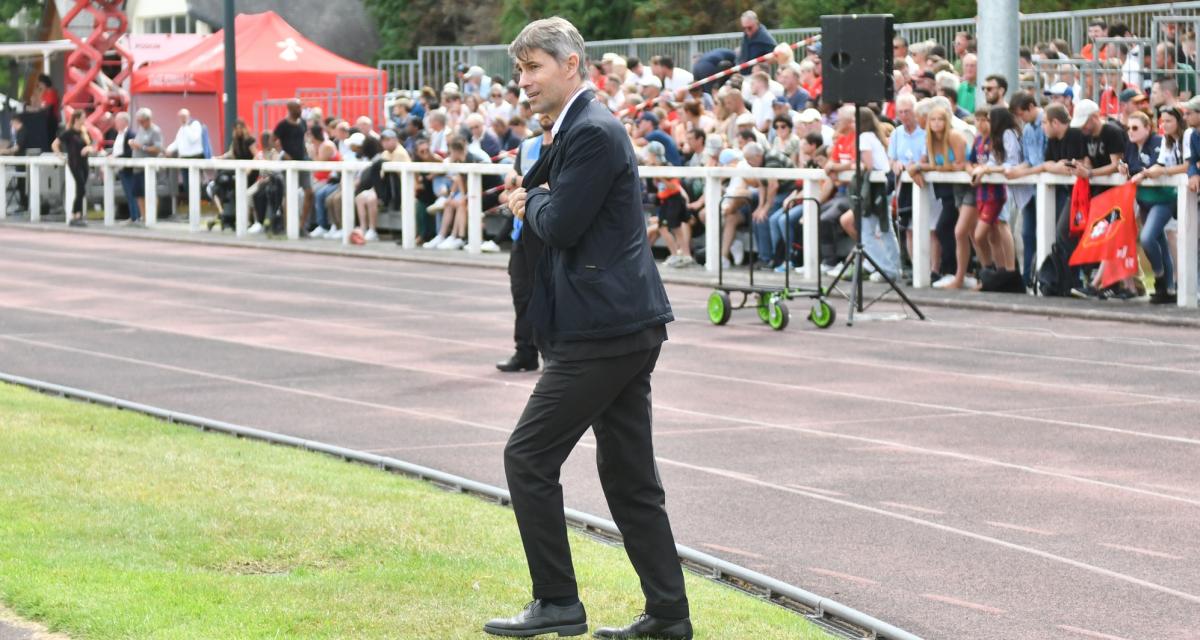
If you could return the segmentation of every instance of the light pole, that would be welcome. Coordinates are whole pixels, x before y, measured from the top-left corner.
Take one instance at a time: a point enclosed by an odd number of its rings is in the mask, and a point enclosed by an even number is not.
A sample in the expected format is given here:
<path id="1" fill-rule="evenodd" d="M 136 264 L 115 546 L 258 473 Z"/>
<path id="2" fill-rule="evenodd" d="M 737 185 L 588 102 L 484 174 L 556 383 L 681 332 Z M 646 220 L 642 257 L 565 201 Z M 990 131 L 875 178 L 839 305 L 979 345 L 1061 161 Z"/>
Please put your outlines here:
<path id="1" fill-rule="evenodd" d="M 225 132 L 224 139 L 226 150 L 231 146 L 233 133 L 238 114 L 235 23 L 235 0 L 224 0 L 224 55 L 225 59 L 224 82 L 224 126 Z"/>

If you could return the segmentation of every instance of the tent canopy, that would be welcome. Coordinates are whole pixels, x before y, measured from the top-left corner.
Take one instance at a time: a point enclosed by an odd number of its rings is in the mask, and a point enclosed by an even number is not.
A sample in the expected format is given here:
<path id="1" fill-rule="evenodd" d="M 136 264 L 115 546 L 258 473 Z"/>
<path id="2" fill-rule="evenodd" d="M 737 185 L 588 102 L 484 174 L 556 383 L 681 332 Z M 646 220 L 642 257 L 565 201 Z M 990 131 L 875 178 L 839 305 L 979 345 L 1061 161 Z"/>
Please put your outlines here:
<path id="1" fill-rule="evenodd" d="M 254 102 L 265 99 L 294 98 L 299 88 L 336 88 L 340 76 L 370 74 L 381 74 L 379 70 L 344 59 L 312 43 L 272 11 L 259 14 L 240 14 L 235 20 L 237 74 L 238 78 L 238 115 L 247 122 L 252 122 Z M 219 101 L 224 85 L 224 33 L 219 31 L 193 47 L 170 58 L 153 63 L 135 71 L 131 81 L 131 94 L 213 94 Z"/>

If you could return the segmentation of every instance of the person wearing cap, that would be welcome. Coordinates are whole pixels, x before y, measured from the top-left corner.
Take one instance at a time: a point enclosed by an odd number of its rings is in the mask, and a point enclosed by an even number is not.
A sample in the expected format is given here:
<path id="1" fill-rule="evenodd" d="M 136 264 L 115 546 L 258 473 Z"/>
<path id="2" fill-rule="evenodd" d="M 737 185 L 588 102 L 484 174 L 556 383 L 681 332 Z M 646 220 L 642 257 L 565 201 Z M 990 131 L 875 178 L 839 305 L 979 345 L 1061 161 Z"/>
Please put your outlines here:
<path id="1" fill-rule="evenodd" d="M 1063 105 L 1069 113 L 1073 111 L 1073 106 L 1074 90 L 1066 83 L 1061 81 L 1054 83 L 1043 93 L 1050 98 L 1050 102 Z"/>
<path id="2" fill-rule="evenodd" d="M 832 144 L 835 136 L 833 128 L 823 122 L 821 114 L 817 109 L 809 108 L 799 114 L 797 121 L 797 133 L 802 136 L 812 133 L 818 133 L 822 135 L 823 144 L 827 146 Z"/>
<path id="3" fill-rule="evenodd" d="M 741 64 L 768 54 L 772 53 L 777 44 L 775 40 L 765 27 L 761 25 L 757 15 L 754 11 L 748 10 L 743 13 L 740 18 L 740 26 L 743 37 L 738 50 L 737 64 Z M 747 68 L 742 70 L 742 75 L 748 75 L 751 71 Z"/>
<path id="4" fill-rule="evenodd" d="M 735 132 L 730 144 L 741 148 L 748 142 L 756 142 L 765 148 L 768 144 L 767 138 L 755 125 L 755 119 L 753 115 L 747 112 L 740 115 L 734 120 L 735 128 Z"/>
<path id="5" fill-rule="evenodd" d="M 486 97 L 490 88 L 491 80 L 486 74 L 483 68 L 477 65 L 469 67 L 462 79 L 462 93 L 465 95 L 474 95 Z"/>
<path id="6" fill-rule="evenodd" d="M 1090 179 L 1117 172 L 1118 164 L 1123 158 L 1128 141 L 1123 129 L 1119 124 L 1103 119 L 1099 112 L 1099 106 L 1091 99 L 1083 99 L 1076 104 L 1074 113 L 1070 124 L 1072 128 L 1078 128 L 1084 136 L 1084 143 L 1087 153 L 1086 162 L 1081 166 L 1076 167 L 1075 175 Z"/>
<path id="7" fill-rule="evenodd" d="M 653 75 L 644 75 L 638 79 L 638 88 L 640 97 L 645 101 L 653 101 L 657 99 L 662 91 L 662 83 L 660 79 Z"/>
<path id="8" fill-rule="evenodd" d="M 637 134 L 636 143 L 643 146 L 653 142 L 659 142 L 665 150 L 665 163 L 675 166 L 682 166 L 682 157 L 674 140 L 669 134 L 659 128 L 660 122 L 658 116 L 649 110 L 641 114 L 637 120 Z"/>

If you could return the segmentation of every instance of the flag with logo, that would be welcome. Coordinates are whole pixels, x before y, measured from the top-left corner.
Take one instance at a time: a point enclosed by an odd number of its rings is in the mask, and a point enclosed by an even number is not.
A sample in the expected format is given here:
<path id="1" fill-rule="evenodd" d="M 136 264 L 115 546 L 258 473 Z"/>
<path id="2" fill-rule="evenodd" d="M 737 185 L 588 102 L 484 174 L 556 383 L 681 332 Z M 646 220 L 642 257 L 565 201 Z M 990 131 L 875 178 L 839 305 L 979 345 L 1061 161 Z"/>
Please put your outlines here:
<path id="1" fill-rule="evenodd" d="M 1070 265 L 1075 266 L 1087 264 L 1103 263 L 1102 286 L 1106 287 L 1138 273 L 1137 234 L 1135 207 L 1136 184 L 1128 183 L 1111 189 L 1091 199 L 1086 224 L 1076 249 L 1070 258 Z"/>
<path id="2" fill-rule="evenodd" d="M 1069 215 L 1069 230 L 1071 237 L 1079 237 L 1085 229 L 1090 208 L 1090 184 L 1088 179 L 1083 177 L 1077 177 L 1072 190 Z"/>

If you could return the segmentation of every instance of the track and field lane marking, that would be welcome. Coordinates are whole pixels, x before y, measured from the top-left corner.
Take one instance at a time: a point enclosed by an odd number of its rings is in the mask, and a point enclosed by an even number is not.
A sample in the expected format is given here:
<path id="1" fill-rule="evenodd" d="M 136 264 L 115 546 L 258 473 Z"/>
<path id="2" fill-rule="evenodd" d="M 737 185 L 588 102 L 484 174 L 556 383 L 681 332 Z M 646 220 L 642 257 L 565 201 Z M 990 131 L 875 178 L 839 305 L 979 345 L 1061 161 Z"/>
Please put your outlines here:
<path id="1" fill-rule="evenodd" d="M 1172 554 L 1138 547 L 1109 543 L 1099 543 L 1102 547 L 1134 553 L 1140 555 L 1171 560 L 1186 560 L 1184 557 Z"/>
<path id="2" fill-rule="evenodd" d="M 797 425 L 786 425 L 680 408 L 656 402 L 656 409 L 738 424 L 773 427 L 778 429 L 902 449 L 916 453 L 939 456 L 1051 477 L 1198 506 L 1200 500 L 1087 478 L 1049 469 L 1043 469 L 970 454 L 929 448 L 892 441 L 840 433 L 812 428 L 824 424 L 819 422 Z M 139 330 L 186 336 L 193 339 L 211 341 L 366 365 L 389 369 L 431 374 L 477 381 L 512 388 L 532 389 L 534 384 L 468 374 L 462 374 L 421 367 L 413 367 L 346 356 L 342 356 L 279 346 L 263 346 L 247 340 L 201 336 L 158 328 L 152 328 L 116 320 L 108 320 L 86 317 L 73 313 L 25 307 L 9 307 L 25 311 L 65 317 L 77 320 L 128 327 Z M 0 338 L 40 346 L 70 350 L 74 348 L 52 343 L 0 336 Z M 106 355 L 94 351 L 96 355 Z"/>
<path id="3" fill-rule="evenodd" d="M 878 581 L 862 577 L 831 570 L 817 567 L 807 567 L 807 570 L 815 574 L 838 579 L 866 586 L 876 586 L 880 584 Z"/>
<path id="4" fill-rule="evenodd" d="M 1021 525 L 995 521 L 985 521 L 985 524 L 995 527 L 1028 533 L 1041 536 L 1050 537 L 1058 535 L 1054 532 L 1046 530 L 1029 527 Z"/>
<path id="5" fill-rule="evenodd" d="M 986 605 L 944 595 L 929 593 L 923 593 L 921 597 L 929 600 L 986 613 L 994 615 L 1002 615 L 1008 612 L 1004 610 Z"/>
<path id="6" fill-rule="evenodd" d="M 1058 625 L 1057 628 L 1075 634 L 1098 640 L 1129 640 L 1129 639 L 1118 636 L 1108 634 L 1068 625 Z"/>
<path id="7" fill-rule="evenodd" d="M 744 473 L 688 463 L 656 455 L 656 460 L 660 463 L 775 490 L 899 520 L 1035 556 L 1200 604 L 1200 596 L 1194 595 L 1132 576 L 1008 541 L 915 517 L 878 508 L 868 505 L 797 489 L 759 479 Z M 244 385 L 254 386 L 338 402 L 408 414 L 429 419 L 505 433 L 511 433 L 511 429 L 479 422 L 459 419 L 380 403 L 355 400 L 236 377 L 210 373 L 128 357 L 45 343 L 40 346 L 162 369 Z M 36 341 L 0 336 L 0 338 L 37 345 Z M 580 446 L 594 449 L 596 445 L 582 442 Z"/>

